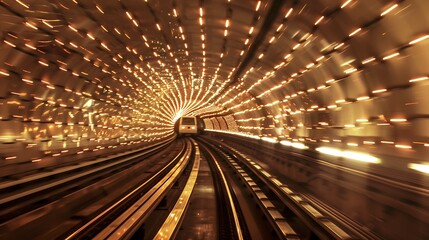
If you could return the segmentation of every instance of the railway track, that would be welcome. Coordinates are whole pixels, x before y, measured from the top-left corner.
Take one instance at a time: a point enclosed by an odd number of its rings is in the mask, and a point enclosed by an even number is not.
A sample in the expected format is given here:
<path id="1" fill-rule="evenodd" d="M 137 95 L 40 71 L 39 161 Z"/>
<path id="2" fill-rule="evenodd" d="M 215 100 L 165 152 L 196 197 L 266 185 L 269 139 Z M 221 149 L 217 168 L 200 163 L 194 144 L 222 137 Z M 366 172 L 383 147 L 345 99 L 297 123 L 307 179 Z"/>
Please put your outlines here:
<path id="1" fill-rule="evenodd" d="M 417 185 L 412 177 L 405 182 L 401 177 L 396 178 L 392 178 L 384 176 L 378 171 L 381 166 L 372 166 L 363 165 L 355 168 L 349 163 L 340 160 L 324 159 L 319 155 L 313 156 L 307 151 L 295 151 L 280 144 L 263 144 L 256 149 L 248 146 L 255 146 L 258 142 L 246 139 L 238 142 L 236 138 L 232 138 L 230 142 L 226 136 L 221 137 L 228 143 L 233 143 L 234 148 L 244 152 L 249 152 L 247 156 L 251 156 L 257 162 L 260 155 L 266 160 L 267 168 L 271 168 L 271 172 L 288 182 L 293 186 L 294 192 L 307 193 L 307 187 L 316 181 L 321 181 L 331 183 L 338 188 L 350 190 L 350 192 L 363 198 L 367 198 L 368 204 L 385 206 L 386 209 L 393 209 L 413 217 L 422 222 L 418 226 L 424 229 L 428 222 L 428 202 L 423 200 L 429 198 L 429 192 L 424 181 L 420 181 Z M 356 236 L 361 239 L 380 239 L 382 235 L 390 232 L 388 228 L 384 228 L 381 226 L 376 227 L 365 220 L 354 217 L 354 222 L 350 217 L 355 215 L 349 211 L 349 217 L 348 218 L 335 209 L 336 206 L 326 209 L 327 205 L 319 200 L 317 204 L 314 197 L 310 198 L 301 198 L 317 207 L 321 212 L 351 231 Z M 293 177 L 290 178 L 277 170 L 285 171 L 296 168 L 303 169 L 302 182 L 290 181 Z M 380 219 L 382 214 L 377 213 L 368 215 L 375 220 Z M 322 196 L 320 191 L 318 197 L 324 199 L 324 201 L 329 202 L 329 197 Z M 310 173 L 310 179 L 303 175 L 308 173 Z M 369 169 L 361 169 L 365 166 Z M 262 165 L 264 161 L 259 161 Z"/>
<path id="2" fill-rule="evenodd" d="M 151 168 L 141 167 L 145 172 L 144 176 L 130 188 L 113 198 L 104 201 L 101 207 L 89 214 L 82 210 L 71 213 L 72 223 L 56 232 L 38 235 L 35 239 L 51 238 L 70 239 L 125 239 L 147 237 L 148 227 L 151 233 L 149 238 L 158 239 L 173 239 L 180 233 L 182 224 L 187 215 L 187 211 L 192 200 L 192 193 L 196 185 L 201 158 L 208 162 L 213 183 L 207 187 L 215 189 L 216 215 L 216 230 L 218 239 L 256 239 L 268 237 L 274 239 L 379 239 L 361 229 L 359 225 L 308 193 L 297 191 L 271 174 L 245 154 L 220 142 L 201 138 L 177 140 L 175 144 L 182 142 L 181 148 L 162 161 L 152 160 L 157 167 Z M 76 169 L 86 169 L 80 174 L 71 169 L 65 170 L 58 181 L 55 177 L 46 183 L 54 185 L 54 190 L 46 191 L 35 188 L 26 193 L 26 189 L 18 193 L 15 199 L 22 200 L 23 204 L 34 195 L 43 198 L 48 197 L 47 206 L 53 204 L 73 190 L 77 191 L 87 185 L 134 165 L 133 157 L 127 156 L 115 156 L 116 161 L 99 161 L 106 164 L 97 163 L 93 164 L 94 168 L 75 165 Z M 165 150 L 163 145 L 134 153 L 134 158 L 142 159 Z M 84 177 L 98 172 L 91 181 L 67 185 L 80 177 Z M 36 185 L 43 182 L 39 179 L 49 179 L 49 176 L 33 176 L 26 181 Z M 0 230 L 10 230 L 15 216 L 0 225 Z M 157 211 L 159 206 L 168 197 L 168 204 L 163 211 Z M 147 220 L 157 218 L 162 219 L 157 223 L 147 224 Z M 15 231 L 35 229 L 34 228 L 14 228 Z M 185 184 L 178 184 L 179 179 L 187 179 Z M 0 237 L 10 237 L 13 232 L 9 232 Z M 23 179 L 19 181 L 15 186 L 26 183 Z M 12 202 L 4 198 L 5 206 Z M 55 187 L 61 190 L 57 195 Z M 19 235 L 28 237 L 28 233 Z M 12 183 L 9 189 L 14 189 Z M 80 188 L 74 187 L 81 184 Z M 87 197 L 82 195 L 82 199 Z"/>
<path id="3" fill-rule="evenodd" d="M 114 202 L 108 207 L 83 225 L 65 235 L 63 239 L 108 239 L 112 238 L 119 239 L 127 239 L 133 236 L 143 224 L 148 216 L 152 213 L 175 182 L 179 177 L 191 159 L 192 145 L 188 140 L 179 154 L 159 171 L 158 171 L 145 181 L 137 186 L 131 191 Z"/>
<path id="4" fill-rule="evenodd" d="M 259 207 L 255 210 L 261 212 L 255 216 L 261 218 L 254 220 L 256 223 L 265 222 L 270 227 L 260 230 L 264 236 L 269 237 L 272 239 L 298 239 L 300 238 L 296 230 L 290 224 L 278 209 L 278 206 L 276 200 L 265 194 L 262 190 L 263 186 L 258 185 L 257 181 L 254 176 L 251 176 L 247 169 L 241 167 L 236 156 L 230 154 L 224 149 L 219 147 L 219 145 L 213 142 L 204 141 L 200 137 L 199 142 L 200 142 L 211 148 L 212 151 L 217 153 L 218 158 L 223 162 L 224 168 L 230 168 L 235 176 L 229 178 L 231 181 L 238 180 L 240 185 L 244 186 L 248 193 L 252 197 L 245 197 L 251 201 L 251 204 L 255 204 Z M 250 224 L 250 220 L 246 222 L 243 218 L 243 224 L 247 223 L 246 228 L 255 227 Z M 256 231 L 249 231 L 249 234 L 251 234 Z M 249 236 L 254 239 L 255 236 Z M 243 206 L 245 204 L 241 201 Z"/>
<path id="5" fill-rule="evenodd" d="M 230 186 L 230 184 L 225 176 L 225 174 L 220 165 L 218 156 L 208 144 L 203 144 L 199 141 L 204 154 L 209 164 L 214 181 L 214 185 L 216 193 L 217 211 L 219 227 L 218 232 L 220 239 L 245 239 L 249 234 L 242 217 L 243 216 L 237 203 L 236 197 L 233 195 L 233 191 Z"/>
<path id="6" fill-rule="evenodd" d="M 8 221 L 18 216 L 54 201 L 60 199 L 65 196 L 107 177 L 114 173 L 119 172 L 141 162 L 144 159 L 163 149 L 171 143 L 171 140 L 158 145 L 152 146 L 129 153 L 120 154 L 115 156 L 96 159 L 92 161 L 87 161 L 69 166 L 55 168 L 48 171 L 30 175 L 15 180 L 0 183 L 0 224 Z"/>
<path id="7" fill-rule="evenodd" d="M 180 141 L 172 143 L 168 141 L 160 145 L 156 145 L 107 158 L 103 158 L 77 165 L 70 166 L 66 168 L 57 168 L 55 171 L 33 175 L 19 179 L 15 182 L 8 182 L 8 185 L 2 185 L 2 197 L 0 207 L 0 214 L 2 222 L 0 224 L 0 238 L 6 239 L 12 236 L 18 236 L 27 237 L 29 231 L 33 232 L 32 238 L 43 236 L 53 238 L 70 227 L 90 218 L 93 212 L 103 208 L 113 196 L 127 190 L 133 182 L 138 182 L 153 173 L 146 171 L 157 171 L 163 162 L 168 162 L 168 159 L 160 161 L 152 158 L 157 158 L 169 155 L 164 152 L 168 149 L 173 152 L 177 148 L 183 145 Z M 131 176 L 141 175 L 140 179 L 126 180 Z"/>
<path id="8" fill-rule="evenodd" d="M 85 224 L 64 236 L 64 239 L 127 239 L 134 238 L 173 239 L 180 230 L 181 224 L 186 215 L 192 193 L 198 174 L 201 155 L 205 158 L 211 161 L 210 166 L 215 185 L 218 210 L 217 215 L 219 219 L 219 239 L 248 239 L 247 230 L 243 229 L 243 218 L 240 212 L 235 206 L 237 202 L 227 179 L 217 160 L 218 157 L 214 155 L 211 151 L 192 140 L 192 142 L 188 142 L 185 152 L 179 155 L 163 169 L 155 174 L 149 179 L 122 198 L 100 213 Z M 145 224 L 148 219 L 154 219 L 153 215 L 160 214 L 157 207 L 160 203 L 169 193 L 172 189 L 173 184 L 178 181 L 188 165 L 192 165 L 191 169 L 188 174 L 186 183 L 180 191 L 180 195 L 176 200 L 168 199 L 169 206 L 164 207 L 168 212 L 160 225 L 154 221 L 149 224 Z M 156 234 L 148 236 L 144 233 L 150 231 Z M 148 227 L 156 229 L 147 229 Z"/>
<path id="9" fill-rule="evenodd" d="M 267 213 L 267 218 L 272 223 L 279 239 L 294 239 L 298 238 L 305 239 L 313 238 L 330 239 L 362 239 L 350 228 L 344 228 L 344 223 L 340 224 L 338 219 L 331 216 L 324 211 L 319 210 L 321 207 L 305 199 L 303 195 L 291 189 L 287 184 L 283 183 L 264 169 L 263 167 L 255 162 L 244 154 L 217 141 L 208 141 L 212 146 L 216 146 L 217 151 L 221 153 L 228 160 L 227 162 L 240 177 L 247 187 L 252 190 L 253 197 L 260 200 L 258 204 L 263 212 Z"/>

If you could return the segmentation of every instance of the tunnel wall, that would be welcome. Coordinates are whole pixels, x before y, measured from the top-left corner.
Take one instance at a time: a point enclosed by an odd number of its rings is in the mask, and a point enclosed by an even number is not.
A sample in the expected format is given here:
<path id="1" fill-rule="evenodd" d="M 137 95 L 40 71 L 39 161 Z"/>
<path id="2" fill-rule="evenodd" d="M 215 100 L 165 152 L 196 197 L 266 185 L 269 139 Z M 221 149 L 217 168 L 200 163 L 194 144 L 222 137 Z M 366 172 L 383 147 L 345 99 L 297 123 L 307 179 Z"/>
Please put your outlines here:
<path id="1" fill-rule="evenodd" d="M 340 7 L 336 1 L 303 1 L 285 4 L 285 17 L 279 17 L 265 41 L 255 55 L 261 57 L 253 59 L 243 77 L 224 97 L 223 105 L 226 111 L 231 112 L 236 122 L 238 131 L 260 136 L 299 141 L 309 143 L 315 142 L 321 145 L 391 156 L 399 156 L 424 163 L 429 156 L 429 109 L 427 105 L 429 101 L 429 73 L 425 64 L 429 61 L 429 43 L 428 38 L 429 20 L 424 11 L 427 7 L 427 1 L 421 0 L 408 1 L 354 1 Z M 288 27 L 282 31 L 275 31 L 284 27 L 286 22 Z"/>

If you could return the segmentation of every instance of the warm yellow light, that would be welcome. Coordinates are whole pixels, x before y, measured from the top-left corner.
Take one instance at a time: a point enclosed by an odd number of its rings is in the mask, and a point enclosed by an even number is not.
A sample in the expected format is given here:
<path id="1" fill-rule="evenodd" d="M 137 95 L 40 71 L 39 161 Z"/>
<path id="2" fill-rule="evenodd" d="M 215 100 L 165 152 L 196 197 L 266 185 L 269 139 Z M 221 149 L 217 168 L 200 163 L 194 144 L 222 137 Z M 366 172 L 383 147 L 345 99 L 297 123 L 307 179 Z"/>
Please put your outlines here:
<path id="1" fill-rule="evenodd" d="M 380 16 L 383 16 L 387 14 L 398 6 L 398 4 L 395 4 L 380 14 Z"/>
<path id="2" fill-rule="evenodd" d="M 399 55 L 399 53 L 397 52 L 392 54 L 391 54 L 387 56 L 383 57 L 383 60 L 387 60 L 395 57 Z"/>
<path id="3" fill-rule="evenodd" d="M 318 25 L 324 18 L 324 16 L 321 16 L 314 24 L 314 25 Z"/>
<path id="4" fill-rule="evenodd" d="M 348 0 L 342 4 L 341 7 L 342 8 L 346 7 L 352 0 Z"/>
<path id="5" fill-rule="evenodd" d="M 412 163 L 408 164 L 409 165 L 407 166 L 411 169 L 424 173 L 429 174 L 429 164 L 422 164 Z"/>
<path id="6" fill-rule="evenodd" d="M 429 79 L 429 77 L 425 76 L 424 77 L 420 77 L 409 80 L 409 82 L 415 82 L 427 80 Z"/>
<path id="7" fill-rule="evenodd" d="M 412 45 L 424 40 L 428 39 L 429 37 L 429 35 L 425 35 L 409 42 L 409 45 Z"/>
<path id="8" fill-rule="evenodd" d="M 255 11 L 258 11 L 260 7 L 261 3 L 261 1 L 258 1 Z"/>
<path id="9" fill-rule="evenodd" d="M 389 120 L 391 121 L 389 122 L 406 122 L 407 120 L 408 119 L 400 118 L 394 118 Z"/>
<path id="10" fill-rule="evenodd" d="M 357 29 L 351 33 L 349 34 L 349 38 L 350 37 L 356 34 L 361 31 L 361 28 L 359 28 Z"/>
<path id="11" fill-rule="evenodd" d="M 375 90 L 371 92 L 373 93 L 380 93 L 385 92 L 388 90 L 386 89 L 378 89 L 380 90 Z"/>
<path id="12" fill-rule="evenodd" d="M 272 143 L 277 143 L 277 139 L 276 138 L 266 137 L 265 137 L 260 138 L 264 141 Z"/>
<path id="13" fill-rule="evenodd" d="M 370 163 L 381 163 L 380 159 L 371 155 L 365 153 L 353 151 L 344 151 L 340 149 L 328 147 L 320 147 L 315 150 L 328 155 L 336 156 L 353 160 Z"/>

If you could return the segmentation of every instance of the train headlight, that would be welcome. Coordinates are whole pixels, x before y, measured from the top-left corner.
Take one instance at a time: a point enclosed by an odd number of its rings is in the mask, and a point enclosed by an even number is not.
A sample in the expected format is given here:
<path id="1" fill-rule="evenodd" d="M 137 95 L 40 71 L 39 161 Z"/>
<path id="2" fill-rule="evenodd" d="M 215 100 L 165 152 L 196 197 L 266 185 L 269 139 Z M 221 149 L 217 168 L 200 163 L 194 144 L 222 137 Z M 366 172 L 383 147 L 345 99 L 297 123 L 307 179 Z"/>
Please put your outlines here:
<path id="1" fill-rule="evenodd" d="M 191 129 L 195 129 L 194 125 L 193 127 L 192 125 Z"/>
<path id="2" fill-rule="evenodd" d="M 180 128 L 184 129 L 187 128 L 183 126 Z"/>

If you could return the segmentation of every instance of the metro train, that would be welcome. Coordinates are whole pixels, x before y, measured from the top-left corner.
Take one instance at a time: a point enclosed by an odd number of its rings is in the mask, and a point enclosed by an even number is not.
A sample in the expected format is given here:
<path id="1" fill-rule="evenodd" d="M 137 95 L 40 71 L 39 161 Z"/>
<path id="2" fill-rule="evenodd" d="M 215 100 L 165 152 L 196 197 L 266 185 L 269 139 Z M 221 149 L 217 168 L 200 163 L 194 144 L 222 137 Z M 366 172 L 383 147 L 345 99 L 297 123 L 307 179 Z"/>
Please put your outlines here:
<path id="1" fill-rule="evenodd" d="M 197 121 L 196 117 L 192 116 L 184 116 L 179 119 L 179 126 L 178 133 L 181 134 L 197 134 L 198 132 L 197 125 Z"/>
<path id="2" fill-rule="evenodd" d="M 197 117 L 193 116 L 183 116 L 176 122 L 175 127 L 176 132 L 179 136 L 188 135 L 192 135 L 201 134 L 204 130 L 204 121 L 201 119 Z"/>

